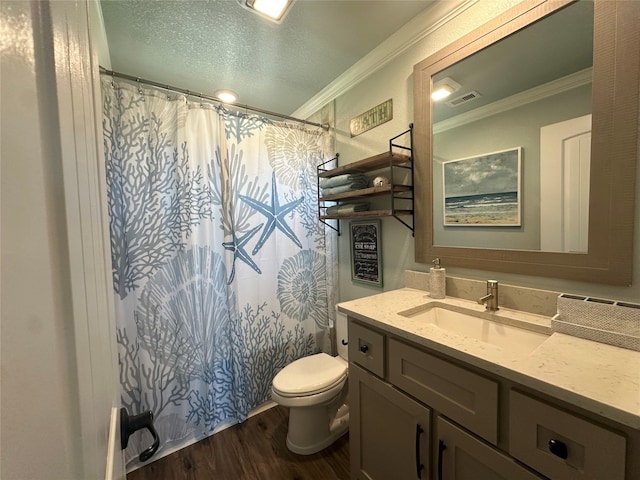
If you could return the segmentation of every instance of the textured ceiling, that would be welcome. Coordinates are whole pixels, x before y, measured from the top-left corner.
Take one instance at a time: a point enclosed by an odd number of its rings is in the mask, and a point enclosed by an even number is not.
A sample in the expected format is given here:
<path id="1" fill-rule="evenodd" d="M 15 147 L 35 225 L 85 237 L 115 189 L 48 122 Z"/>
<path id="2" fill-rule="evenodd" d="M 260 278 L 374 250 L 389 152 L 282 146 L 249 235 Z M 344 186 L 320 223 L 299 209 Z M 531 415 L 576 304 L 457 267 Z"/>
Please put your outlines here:
<path id="1" fill-rule="evenodd" d="M 101 0 L 113 70 L 208 95 L 221 88 L 234 90 L 239 96 L 239 103 L 287 114 L 293 112 L 360 59 L 436 0 L 351 1 L 347 0 L 297 0 L 281 25 L 272 23 L 241 7 L 236 0 L 159 1 L 145 0 Z"/>

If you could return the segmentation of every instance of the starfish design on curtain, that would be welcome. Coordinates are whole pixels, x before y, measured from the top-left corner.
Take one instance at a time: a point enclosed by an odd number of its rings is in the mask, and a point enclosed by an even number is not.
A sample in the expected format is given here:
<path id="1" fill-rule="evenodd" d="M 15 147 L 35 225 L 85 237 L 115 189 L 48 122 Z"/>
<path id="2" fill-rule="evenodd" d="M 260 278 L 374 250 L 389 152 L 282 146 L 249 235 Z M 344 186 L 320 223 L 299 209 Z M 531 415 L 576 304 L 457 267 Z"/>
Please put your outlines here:
<path id="1" fill-rule="evenodd" d="M 288 203 L 284 205 L 279 204 L 275 173 L 275 170 L 272 174 L 271 205 L 267 205 L 254 199 L 243 195 L 239 195 L 240 198 L 262 214 L 266 216 L 267 222 L 260 238 L 252 252 L 253 256 L 257 253 L 274 231 L 276 227 L 288 237 L 300 248 L 303 248 L 301 243 L 290 226 L 286 223 L 285 216 L 304 200 L 304 196 L 299 199 Z"/>
<path id="2" fill-rule="evenodd" d="M 237 237 L 235 231 L 232 234 L 232 241 L 226 242 L 222 244 L 225 249 L 233 252 L 233 263 L 230 275 L 227 284 L 231 284 L 235 276 L 235 260 L 238 258 L 255 270 L 258 274 L 262 273 L 260 269 L 247 253 L 244 248 L 246 244 L 264 224 L 260 224 L 249 231 L 240 237 Z"/>

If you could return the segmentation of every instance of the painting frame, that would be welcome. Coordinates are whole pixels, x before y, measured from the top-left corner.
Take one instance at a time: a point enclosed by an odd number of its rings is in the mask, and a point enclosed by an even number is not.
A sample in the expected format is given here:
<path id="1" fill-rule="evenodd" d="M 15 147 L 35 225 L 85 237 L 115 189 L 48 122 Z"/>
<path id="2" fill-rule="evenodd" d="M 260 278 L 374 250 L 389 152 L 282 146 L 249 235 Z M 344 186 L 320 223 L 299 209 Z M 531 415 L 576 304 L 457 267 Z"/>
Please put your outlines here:
<path id="1" fill-rule="evenodd" d="M 351 277 L 352 281 L 362 283 L 379 287 L 383 287 L 382 262 L 382 247 L 381 222 L 378 218 L 373 220 L 365 220 L 351 221 L 349 225 L 350 235 L 351 263 Z"/>
<path id="2" fill-rule="evenodd" d="M 466 226 L 491 227 L 522 227 L 522 162 L 523 148 L 519 146 L 502 150 L 442 162 L 443 200 L 443 226 L 448 227 Z"/>

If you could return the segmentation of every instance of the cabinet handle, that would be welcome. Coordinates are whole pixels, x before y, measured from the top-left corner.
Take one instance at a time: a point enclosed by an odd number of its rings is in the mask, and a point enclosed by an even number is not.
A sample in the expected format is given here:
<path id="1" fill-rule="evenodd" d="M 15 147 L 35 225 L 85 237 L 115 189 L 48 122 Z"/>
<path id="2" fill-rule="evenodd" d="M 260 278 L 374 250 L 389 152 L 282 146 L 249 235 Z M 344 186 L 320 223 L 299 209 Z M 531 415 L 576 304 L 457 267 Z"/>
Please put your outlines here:
<path id="1" fill-rule="evenodd" d="M 370 347 L 366 344 L 364 344 L 360 346 L 360 351 L 364 354 L 366 354 L 368 352 L 369 348 Z"/>
<path id="2" fill-rule="evenodd" d="M 564 459 L 568 459 L 568 451 L 567 447 L 565 443 L 559 440 L 551 439 L 548 444 L 549 451 L 560 458 Z"/>
<path id="3" fill-rule="evenodd" d="M 443 476 L 443 454 L 447 447 L 446 446 L 443 440 L 439 440 L 438 451 L 438 463 L 437 467 L 438 471 L 438 480 L 442 480 Z"/>
<path id="4" fill-rule="evenodd" d="M 416 424 L 416 431 L 415 448 L 416 470 L 417 478 L 421 480 L 421 472 L 424 468 L 424 464 L 420 463 L 420 436 L 424 431 L 420 424 Z"/>

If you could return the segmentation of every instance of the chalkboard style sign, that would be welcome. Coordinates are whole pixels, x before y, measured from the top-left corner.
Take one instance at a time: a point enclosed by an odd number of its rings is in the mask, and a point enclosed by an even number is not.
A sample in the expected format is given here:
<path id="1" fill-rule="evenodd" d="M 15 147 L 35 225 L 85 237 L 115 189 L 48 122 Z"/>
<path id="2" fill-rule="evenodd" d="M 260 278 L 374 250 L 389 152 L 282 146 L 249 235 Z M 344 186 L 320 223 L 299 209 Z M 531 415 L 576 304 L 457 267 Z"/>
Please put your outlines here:
<path id="1" fill-rule="evenodd" d="M 380 220 L 374 220 L 372 221 L 359 221 L 350 223 L 351 240 L 352 272 L 352 280 L 382 287 L 381 250 Z"/>

